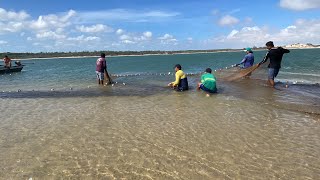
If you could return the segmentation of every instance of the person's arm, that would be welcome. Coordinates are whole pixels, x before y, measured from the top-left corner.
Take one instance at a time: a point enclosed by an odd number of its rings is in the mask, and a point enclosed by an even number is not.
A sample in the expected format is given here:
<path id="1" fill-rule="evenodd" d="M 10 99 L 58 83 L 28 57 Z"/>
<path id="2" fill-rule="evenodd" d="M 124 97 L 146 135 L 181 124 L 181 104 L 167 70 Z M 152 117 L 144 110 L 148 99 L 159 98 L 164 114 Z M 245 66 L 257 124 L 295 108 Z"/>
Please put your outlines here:
<path id="1" fill-rule="evenodd" d="M 269 58 L 269 50 L 263 60 L 259 63 L 259 65 L 264 64 Z"/>
<path id="2" fill-rule="evenodd" d="M 182 72 L 180 71 L 178 71 L 175 75 L 175 81 L 171 83 L 173 86 L 177 86 L 179 83 L 182 76 Z"/>
<path id="3" fill-rule="evenodd" d="M 244 58 L 238 65 L 245 63 L 247 59 L 247 56 L 244 57 Z"/>
<path id="4" fill-rule="evenodd" d="M 285 48 L 280 47 L 283 54 L 285 53 L 289 53 L 291 52 L 287 49 L 283 49 Z"/>
<path id="5" fill-rule="evenodd" d="M 201 83 L 203 84 L 205 82 L 204 77 L 204 75 L 202 75 L 201 78 Z"/>

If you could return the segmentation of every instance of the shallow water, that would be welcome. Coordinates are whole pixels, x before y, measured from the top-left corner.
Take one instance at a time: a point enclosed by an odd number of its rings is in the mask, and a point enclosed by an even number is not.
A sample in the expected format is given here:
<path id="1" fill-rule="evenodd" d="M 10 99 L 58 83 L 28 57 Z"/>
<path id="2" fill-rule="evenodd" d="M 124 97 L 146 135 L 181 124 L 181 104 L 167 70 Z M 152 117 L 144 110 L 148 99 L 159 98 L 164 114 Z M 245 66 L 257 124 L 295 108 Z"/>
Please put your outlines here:
<path id="1" fill-rule="evenodd" d="M 1 171 L 0 175 L 3 179 L 40 178 L 99 178 L 118 179 L 122 178 L 137 179 L 210 179 L 214 178 L 227 179 L 269 179 L 273 178 L 290 179 L 316 179 L 320 173 L 320 119 L 319 115 L 304 113 L 289 110 L 276 98 L 281 91 L 271 89 L 267 87 L 260 87 L 260 91 L 268 91 L 272 98 L 259 99 L 259 94 L 252 94 L 256 100 L 240 95 L 230 95 L 228 91 L 222 89 L 227 85 L 221 84 L 222 88 L 221 93 L 208 98 L 203 93 L 192 91 L 181 93 L 175 92 L 165 89 L 156 93 L 139 96 L 124 94 L 113 95 L 110 86 L 98 92 L 93 89 L 86 92 L 90 96 L 84 96 L 78 91 L 79 96 L 70 96 L 65 92 L 47 92 L 50 96 L 37 97 L 37 92 L 28 92 L 29 97 L 23 98 L 11 94 L 1 99 L 1 107 L 3 116 L 0 123 L 0 163 Z M 119 88 L 119 92 L 128 90 Z M 237 87 L 242 88 L 240 83 Z"/>
<path id="2" fill-rule="evenodd" d="M 97 87 L 90 73 L 85 70 L 81 73 L 71 71 L 69 75 L 61 74 L 57 70 L 52 70 L 53 76 L 41 80 L 43 74 L 35 69 L 24 72 L 5 77 L 1 84 L 0 99 L 1 116 L 0 125 L 0 179 L 100 179 L 270 179 L 319 179 L 320 168 L 320 85 L 291 84 L 285 89 L 285 84 L 277 83 L 277 90 L 266 87 L 263 79 L 244 79 L 234 82 L 218 81 L 218 94 L 206 98 L 204 93 L 196 91 L 195 85 L 200 76 L 188 76 L 191 88 L 188 92 L 176 92 L 165 87 L 166 83 L 171 81 L 174 77 L 162 75 L 125 77 L 115 78 L 119 83 L 113 86 Z M 151 65 L 147 68 L 159 73 L 165 71 L 163 63 L 157 71 Z M 113 70 L 119 74 L 131 73 L 139 73 L 145 66 L 133 72 Z M 9 80 L 19 84 L 16 88 Z M 166 62 L 168 66 L 177 62 Z M 33 77 L 39 81 L 32 81 Z M 18 88 L 23 91 L 17 93 Z M 131 61 L 126 58 L 124 62 Z M 201 68 L 194 65 L 193 68 Z M 52 92 L 49 88 L 55 88 Z M 68 78 L 68 83 L 64 82 Z"/>

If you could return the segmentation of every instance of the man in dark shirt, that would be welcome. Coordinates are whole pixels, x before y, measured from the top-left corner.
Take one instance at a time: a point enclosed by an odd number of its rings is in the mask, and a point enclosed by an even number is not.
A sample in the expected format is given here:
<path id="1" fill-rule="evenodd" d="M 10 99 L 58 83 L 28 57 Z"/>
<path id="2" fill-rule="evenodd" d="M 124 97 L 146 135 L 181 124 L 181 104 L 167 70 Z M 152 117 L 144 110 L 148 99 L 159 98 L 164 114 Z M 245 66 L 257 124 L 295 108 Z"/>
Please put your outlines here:
<path id="1" fill-rule="evenodd" d="M 270 61 L 268 66 L 269 70 L 268 75 L 268 81 L 273 88 L 275 84 L 274 82 L 274 78 L 277 77 L 278 74 L 281 67 L 281 63 L 283 55 L 283 54 L 287 53 L 291 52 L 290 51 L 281 47 L 274 47 L 274 45 L 272 41 L 270 41 L 266 43 L 266 44 L 268 51 L 266 55 L 263 60 L 263 61 L 260 62 L 259 65 L 264 64 L 269 58 L 269 62 Z"/>

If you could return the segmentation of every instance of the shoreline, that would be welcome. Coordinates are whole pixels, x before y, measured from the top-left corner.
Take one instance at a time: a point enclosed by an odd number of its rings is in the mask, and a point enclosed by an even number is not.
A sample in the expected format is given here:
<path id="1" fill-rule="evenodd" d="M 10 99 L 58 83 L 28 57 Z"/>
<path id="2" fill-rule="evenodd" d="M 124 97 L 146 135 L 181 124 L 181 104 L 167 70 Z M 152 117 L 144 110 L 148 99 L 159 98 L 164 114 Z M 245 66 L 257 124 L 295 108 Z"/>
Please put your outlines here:
<path id="1" fill-rule="evenodd" d="M 226 51 L 221 50 L 223 51 L 205 52 L 186 52 L 167 54 L 152 54 L 132 55 L 106 55 L 106 57 L 132 57 L 149 56 L 159 56 L 172 55 L 176 55 L 193 54 L 208 54 L 215 53 L 232 52 L 240 52 L 243 50 L 224 50 Z M 48 57 L 40 58 L 42 57 L 36 58 L 27 58 L 19 59 L 21 58 L 16 59 L 12 59 L 12 60 L 19 61 L 38 60 L 53 59 L 61 59 L 84 58 L 98 58 L 101 56 L 63 56 L 59 57 Z"/>
<path id="2" fill-rule="evenodd" d="M 211 54 L 216 53 L 235 52 L 241 52 L 244 50 L 235 49 L 233 50 L 219 50 L 210 52 L 206 51 L 192 52 L 171 53 L 163 54 L 140 54 L 134 55 L 136 54 L 128 55 L 107 55 L 105 56 L 109 58 L 112 57 L 131 57 L 150 56 L 156 56 L 175 55 L 179 55 L 198 54 Z M 18 58 L 17 59 L 15 58 L 11 60 L 18 61 L 39 60 L 54 59 L 66 59 L 89 58 L 98 58 L 101 56 L 59 56 L 57 57 L 46 57 L 40 58 L 42 57 L 32 58 L 22 58 L 24 59 Z M 316 49 L 320 49 L 320 47 L 304 47 L 302 48 L 292 47 L 278 46 L 281 47 L 292 50 L 296 49 L 299 50 Z M 261 51 L 266 50 L 262 48 L 258 48 L 260 49 L 256 49 L 253 51 Z"/>

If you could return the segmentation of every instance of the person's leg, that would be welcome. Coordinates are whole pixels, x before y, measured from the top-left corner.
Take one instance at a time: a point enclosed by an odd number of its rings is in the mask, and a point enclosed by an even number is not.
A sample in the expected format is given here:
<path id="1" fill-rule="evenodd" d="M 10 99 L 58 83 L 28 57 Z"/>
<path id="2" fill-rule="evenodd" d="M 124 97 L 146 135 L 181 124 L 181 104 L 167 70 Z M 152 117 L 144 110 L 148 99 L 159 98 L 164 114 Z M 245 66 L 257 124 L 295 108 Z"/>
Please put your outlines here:
<path id="1" fill-rule="evenodd" d="M 270 79 L 268 80 L 271 87 L 274 87 L 275 84 L 273 79 Z"/>
<path id="2" fill-rule="evenodd" d="M 100 85 L 100 76 L 99 72 L 96 71 L 96 75 L 98 84 Z"/>
<path id="3" fill-rule="evenodd" d="M 101 85 L 104 85 L 104 73 L 100 72 L 100 79 Z"/>
<path id="4" fill-rule="evenodd" d="M 268 81 L 271 87 L 274 87 L 274 83 L 275 85 L 274 81 L 275 69 L 273 68 L 269 68 L 268 73 Z"/>
<path id="5" fill-rule="evenodd" d="M 203 84 L 199 82 L 197 88 L 197 90 L 200 90 L 200 86 Z"/>

